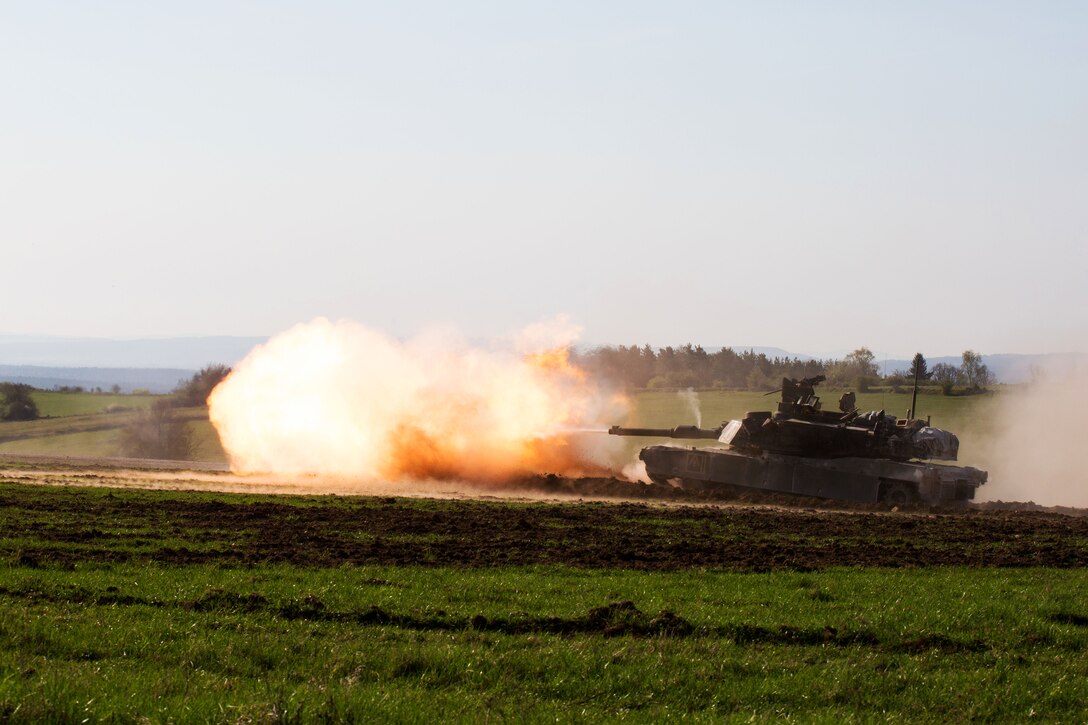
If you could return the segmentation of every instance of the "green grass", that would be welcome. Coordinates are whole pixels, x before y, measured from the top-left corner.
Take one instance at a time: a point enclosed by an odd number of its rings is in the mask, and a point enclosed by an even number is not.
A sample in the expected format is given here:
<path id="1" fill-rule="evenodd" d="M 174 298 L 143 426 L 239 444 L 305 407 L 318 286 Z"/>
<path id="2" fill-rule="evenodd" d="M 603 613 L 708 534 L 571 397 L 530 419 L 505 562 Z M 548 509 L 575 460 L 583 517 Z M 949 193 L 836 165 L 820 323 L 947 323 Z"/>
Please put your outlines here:
<path id="1" fill-rule="evenodd" d="M 120 429 L 115 429 L 68 433 L 54 433 L 46 436 L 18 439 L 0 443 L 0 453 L 64 456 L 99 457 L 112 457 L 117 455 L 120 450 Z"/>
<path id="2" fill-rule="evenodd" d="M 61 522 L 43 497 L 33 515 L 43 518 L 41 531 L 6 540 L 11 554 L 0 562 L 0 720 L 29 722 L 242 721 L 630 720 L 645 722 L 680 716 L 702 721 L 900 721 L 1001 720 L 1083 721 L 1088 715 L 1088 571 L 1081 569 L 853 569 L 755 574 L 718 571 L 649 572 L 555 567 L 441 568 L 408 566 L 170 565 L 154 561 L 77 560 L 61 563 L 18 553 L 50 545 L 138 552 L 160 544 L 197 550 L 226 543 L 181 537 L 155 542 L 153 534 L 175 525 L 166 516 L 147 526 L 102 522 L 95 542 L 66 544 L 55 537 L 77 526 Z M 106 456 L 129 412 L 61 417 L 24 424 L 0 424 L 0 450 Z M 931 395 L 920 398 L 920 413 L 957 432 L 986 420 L 993 397 L 947 398 Z M 674 393 L 638 394 L 629 425 L 666 427 L 693 422 L 686 402 Z M 741 392 L 700 392 L 704 427 L 775 405 L 775 397 Z M 123 495 L 140 502 L 187 494 L 66 490 L 65 495 L 86 496 L 86 516 L 107 497 Z M 223 455 L 209 422 L 199 413 L 189 412 L 202 459 Z M 910 396 L 877 393 L 859 396 L 859 406 L 903 414 Z M 265 502 L 268 498 L 220 495 L 192 497 L 205 504 Z M 340 499 L 283 499 L 298 505 L 328 505 Z M 799 537 L 797 547 L 819 544 Z M 426 508 L 438 502 L 403 502 Z"/>
<path id="3" fill-rule="evenodd" d="M 162 396 L 146 395 L 124 395 L 46 391 L 34 391 L 33 396 L 42 418 L 32 421 L 0 422 L 0 453 L 14 453 L 97 457 L 118 455 L 120 448 L 120 429 L 131 421 L 135 411 L 148 407 Z"/>
<path id="4" fill-rule="evenodd" d="M 8 421 L 0 422 L 0 443 L 11 441 L 37 438 L 41 439 L 58 436 L 115 429 L 122 427 L 130 422 L 136 414 L 131 411 L 116 412 L 86 415 L 45 418 L 29 421 Z"/>
<path id="5" fill-rule="evenodd" d="M 139 409 L 148 407 L 156 400 L 164 396 L 99 393 L 71 393 L 39 390 L 33 392 L 33 398 L 43 417 L 54 417 L 87 415 L 122 409 Z"/>
<path id="6" fill-rule="evenodd" d="M 121 430 L 132 421 L 137 411 L 127 410 L 92 414 L 77 414 L 39 419 L 34 421 L 0 422 L 0 453 L 91 457 L 108 457 L 121 456 Z M 175 413 L 185 419 L 193 437 L 194 446 L 193 461 L 226 462 L 226 457 L 214 428 L 208 420 L 206 408 L 178 408 Z M 84 397 L 89 394 L 56 394 Z"/>
<path id="7" fill-rule="evenodd" d="M 532 721 L 629 718 L 647 722 L 678 715 L 702 719 L 940 720 L 1081 720 L 1088 697 L 1088 636 L 1083 599 L 1088 577 L 1084 571 L 1012 570 L 834 570 L 816 574 L 648 573 L 550 568 L 467 570 L 373 567 L 338 569 L 121 566 L 63 571 L 12 567 L 0 572 L 0 715 L 17 720 L 257 720 L 374 719 L 404 721 L 512 719 Z M 616 602 L 631 602 L 635 608 L 597 609 Z"/>
<path id="8" fill-rule="evenodd" d="M 188 426 L 193 442 L 192 460 L 205 462 L 224 463 L 228 462 L 228 458 L 222 447 L 217 431 L 207 418 L 203 417 L 189 421 Z"/>
<path id="9" fill-rule="evenodd" d="M 635 518 L 615 540 L 644 526 L 682 540 L 707 510 L 691 508 L 690 519 L 669 521 L 664 509 L 359 497 L 273 496 L 6 486 L 1 489 L 3 554 L 0 558 L 0 720 L 29 722 L 264 721 L 632 720 L 646 722 L 677 716 L 703 721 L 900 721 L 1001 720 L 1083 721 L 1088 713 L 1088 570 L 1082 568 L 881 568 L 759 573 L 690 569 L 657 572 L 560 566 L 438 567 L 334 564 L 230 563 L 168 564 L 167 552 L 229 551 L 253 545 L 254 526 L 297 549 L 304 540 L 339 550 L 367 509 L 382 523 L 385 509 L 409 507 L 434 529 L 383 533 L 386 549 L 401 539 L 430 540 L 470 508 L 561 513 L 585 524 L 617 511 Z M 835 530 L 807 536 L 779 528 L 801 548 L 822 546 Z M 916 540 L 924 519 L 915 516 L 897 515 Z M 1003 518 L 1003 531 L 1027 524 Z M 82 556 L 53 556 L 67 548 Z"/>

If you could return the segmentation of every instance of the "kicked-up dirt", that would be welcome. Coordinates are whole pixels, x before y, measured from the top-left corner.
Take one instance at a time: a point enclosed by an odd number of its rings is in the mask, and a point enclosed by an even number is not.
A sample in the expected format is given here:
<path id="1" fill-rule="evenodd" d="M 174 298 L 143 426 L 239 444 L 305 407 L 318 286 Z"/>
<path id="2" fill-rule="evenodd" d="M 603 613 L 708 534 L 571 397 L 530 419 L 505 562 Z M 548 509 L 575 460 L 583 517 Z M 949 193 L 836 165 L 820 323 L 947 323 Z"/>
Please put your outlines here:
<path id="1" fill-rule="evenodd" d="M 521 500 L 340 495 L 277 496 L 194 493 L 201 480 L 219 475 L 63 467 L 54 462 L 45 467 L 27 464 L 0 469 L 0 558 L 22 566 L 70 566 L 82 562 L 153 561 L 168 564 L 254 565 L 279 562 L 307 566 L 378 564 L 475 567 L 541 565 L 658 570 L 706 568 L 758 571 L 777 569 L 811 570 L 835 566 L 929 567 L 933 566 L 1074 567 L 1088 566 L 1088 518 L 1041 511 L 968 509 L 895 511 L 874 506 L 845 509 L 839 504 L 791 499 L 787 503 L 720 502 L 661 487 L 640 487 L 607 479 L 568 480 L 543 477 L 523 481 Z M 577 501 L 578 493 L 604 498 L 618 490 L 625 501 Z M 142 476 L 175 490 L 137 490 Z"/>

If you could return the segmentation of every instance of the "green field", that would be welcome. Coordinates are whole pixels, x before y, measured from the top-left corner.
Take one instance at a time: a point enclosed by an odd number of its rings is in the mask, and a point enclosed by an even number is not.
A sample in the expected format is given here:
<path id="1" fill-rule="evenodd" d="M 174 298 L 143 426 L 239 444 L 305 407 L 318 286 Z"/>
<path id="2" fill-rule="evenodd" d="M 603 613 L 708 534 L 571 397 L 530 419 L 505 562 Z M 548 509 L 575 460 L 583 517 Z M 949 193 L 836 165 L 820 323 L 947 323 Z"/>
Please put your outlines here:
<path id="1" fill-rule="evenodd" d="M 130 421 L 130 416 L 110 414 L 94 416 L 79 421 L 75 418 L 61 419 L 63 423 L 52 429 L 30 427 L 26 424 L 0 424 L 0 453 L 87 457 L 121 457 L 121 428 Z M 206 412 L 195 409 L 182 409 L 182 414 L 189 418 L 187 425 L 193 435 L 194 449 L 192 460 L 197 461 L 220 463 L 226 462 L 226 455 L 223 451 L 216 432 L 206 417 Z M 17 433 L 7 429 L 7 425 L 20 427 Z"/>
<path id="2" fill-rule="evenodd" d="M 661 552 L 703 525 L 700 509 L 679 510 L 667 521 L 652 507 L 418 501 L 386 498 L 241 496 L 16 486 L 0 485 L 0 719 L 24 722 L 598 721 L 623 719 L 647 723 L 678 716 L 703 721 L 1083 721 L 1088 711 L 1088 571 L 1075 568 L 843 568 L 755 573 L 681 565 L 669 571 L 504 564 L 473 566 L 348 564 L 357 556 L 380 555 L 392 546 L 461 541 L 444 533 L 466 515 L 489 513 L 578 526 L 614 509 L 629 518 L 628 529 L 648 531 Z M 280 560 L 297 546 L 343 551 L 344 564 Z M 776 538 L 795 530 L 757 512 L 741 516 Z M 383 528 L 384 510 L 431 532 L 397 534 Z M 828 531 L 819 540 L 799 533 L 791 546 L 852 545 Z M 993 516 L 989 525 L 1029 531 L 1038 518 Z M 905 539 L 925 518 L 893 514 Z M 1070 554 L 1083 550 L 1086 533 L 1080 525 L 1069 528 Z M 503 561 L 504 551 L 476 538 L 491 561 Z M 724 546 L 743 534 L 726 526 L 716 535 Z M 788 515 L 817 527 L 823 519 L 799 512 Z M 288 549 L 262 548 L 265 540 L 284 543 Z M 622 534 L 603 540 L 621 547 Z M 365 512 L 372 524 L 354 526 Z"/>
<path id="3" fill-rule="evenodd" d="M 149 407 L 153 402 L 163 396 L 124 394 L 98 393 L 74 393 L 38 390 L 33 392 L 33 398 L 42 417 L 78 416 L 138 409 Z"/>
<path id="4" fill-rule="evenodd" d="M 91 393 L 71 393 L 51 391 L 36 391 L 32 394 L 43 418 L 34 421 L 0 422 L 0 453 L 84 457 L 116 457 L 121 455 L 121 430 L 131 422 L 136 412 L 148 407 L 165 396 L 149 395 L 122 395 Z M 186 420 L 194 441 L 193 460 L 219 463 L 227 460 L 205 408 L 181 408 L 175 413 Z"/>
<path id="5" fill-rule="evenodd" d="M 57 571 L 11 567 L 0 571 L 0 714 L 23 721 L 247 721 L 380 720 L 384 721 L 632 719 L 646 721 L 694 715 L 697 719 L 956 720 L 1081 720 L 1088 700 L 1088 636 L 1081 613 L 1088 577 L 1083 571 L 835 570 L 812 574 L 657 573 L 547 569 L 466 570 L 372 567 L 346 569 L 170 567 L 148 565 Z"/>

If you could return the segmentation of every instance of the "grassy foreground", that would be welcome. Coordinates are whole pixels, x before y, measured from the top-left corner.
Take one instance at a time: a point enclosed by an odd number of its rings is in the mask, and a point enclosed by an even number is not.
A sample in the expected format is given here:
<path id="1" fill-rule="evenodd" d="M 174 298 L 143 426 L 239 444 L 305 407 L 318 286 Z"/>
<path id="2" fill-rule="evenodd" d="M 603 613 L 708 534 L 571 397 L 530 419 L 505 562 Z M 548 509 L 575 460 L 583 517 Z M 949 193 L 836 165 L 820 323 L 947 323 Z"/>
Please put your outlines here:
<path id="1" fill-rule="evenodd" d="M 283 721 L 351 718 L 408 721 L 513 719 L 528 720 L 628 718 L 648 721 L 681 714 L 701 719 L 958 720 L 967 718 L 1081 720 L 1088 700 L 1088 618 L 1083 602 L 1088 576 L 1083 570 L 834 570 L 817 573 L 748 574 L 701 572 L 650 573 L 543 568 L 476 570 L 370 567 L 332 569 L 123 566 L 58 570 L 15 567 L 0 570 L 0 718 L 29 721 L 162 721 Z"/>
<path id="2" fill-rule="evenodd" d="M 197 722 L 583 720 L 657 721 L 672 715 L 701 720 L 825 720 L 1084 719 L 1088 684 L 1088 568 L 1076 565 L 1085 535 L 1079 519 L 1045 514 L 930 515 L 825 513 L 764 509 L 416 500 L 387 497 L 255 496 L 6 485 L 0 494 L 0 720 L 30 722 Z M 979 546 L 1016 566 L 1050 550 L 1063 568 L 949 567 L 941 565 Z M 848 560 L 850 552 L 890 547 L 915 568 L 843 568 L 818 563 Z M 736 543 L 761 553 L 758 563 L 776 571 L 751 573 Z M 918 567 L 933 547 L 949 553 L 937 566 Z M 529 565 L 538 550 L 570 564 Z M 625 551 L 642 556 L 629 566 L 620 562 Z M 721 565 L 696 567 L 697 555 Z"/>

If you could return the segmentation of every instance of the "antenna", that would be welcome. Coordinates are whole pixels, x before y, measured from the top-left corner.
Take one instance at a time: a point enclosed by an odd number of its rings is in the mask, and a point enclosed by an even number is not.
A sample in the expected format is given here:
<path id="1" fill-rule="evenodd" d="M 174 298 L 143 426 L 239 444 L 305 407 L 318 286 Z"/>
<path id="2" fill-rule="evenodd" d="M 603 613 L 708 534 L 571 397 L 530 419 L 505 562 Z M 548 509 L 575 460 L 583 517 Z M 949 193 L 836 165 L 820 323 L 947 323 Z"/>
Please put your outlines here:
<path id="1" fill-rule="evenodd" d="M 887 378 L 887 366 L 888 354 L 886 350 L 885 353 L 883 369 L 883 378 L 881 387 L 882 391 L 882 397 L 881 408 L 886 409 L 885 401 L 886 395 L 886 388 L 883 384 Z"/>
<path id="2" fill-rule="evenodd" d="M 913 420 L 916 416 L 916 409 L 920 371 L 920 365 L 916 355 L 915 359 L 912 362 L 915 368 L 914 386 L 913 391 L 911 407 L 908 413 L 908 418 Z"/>

